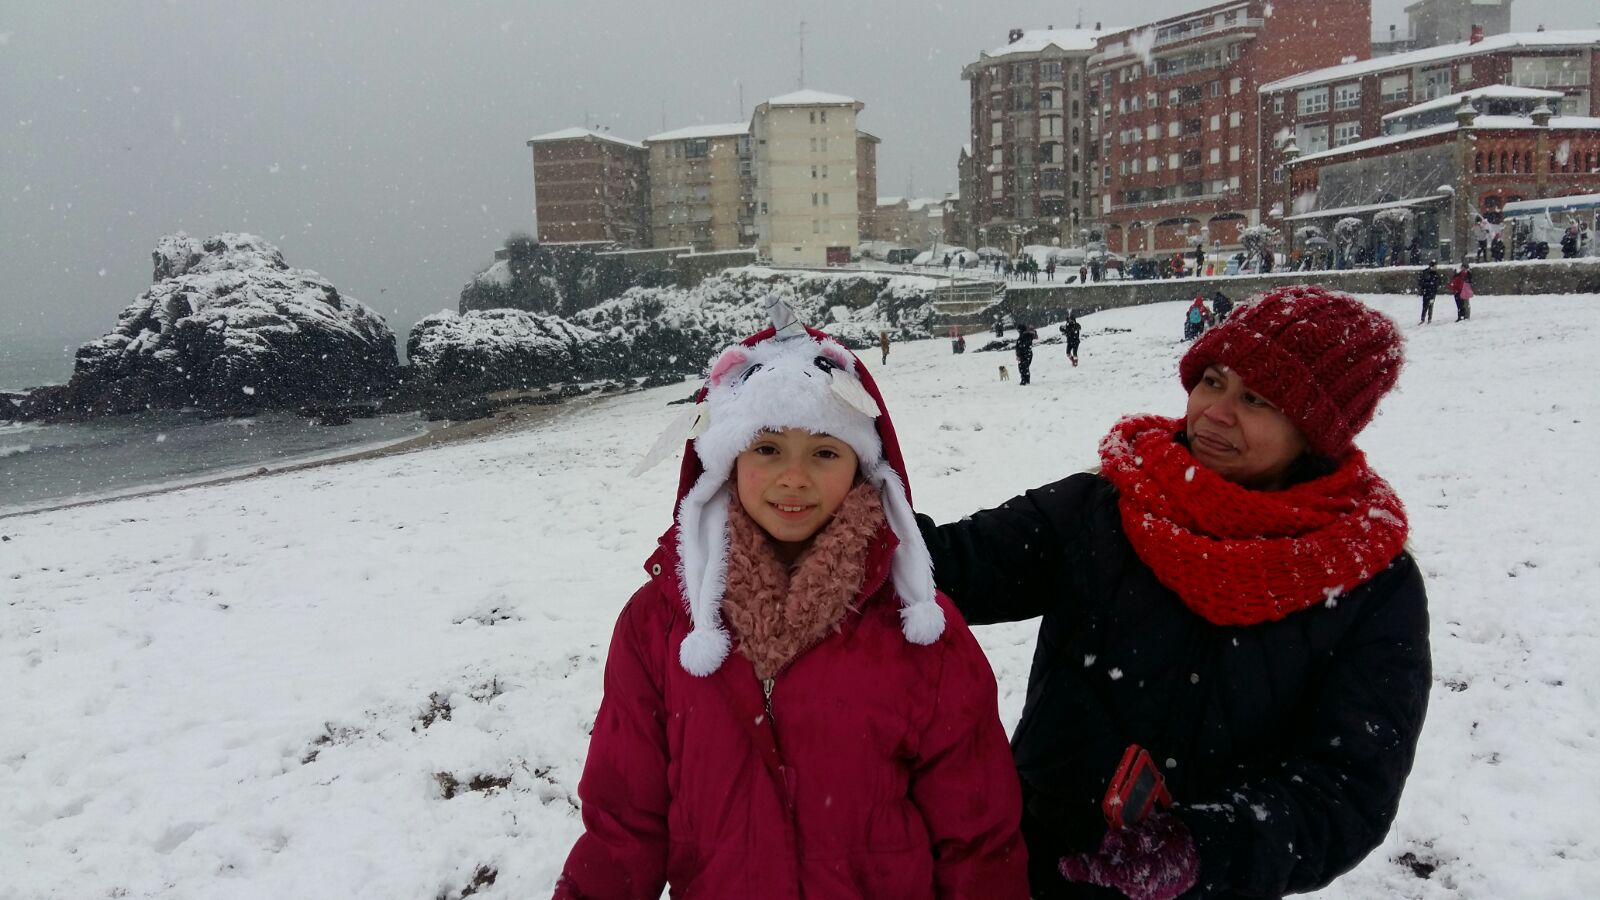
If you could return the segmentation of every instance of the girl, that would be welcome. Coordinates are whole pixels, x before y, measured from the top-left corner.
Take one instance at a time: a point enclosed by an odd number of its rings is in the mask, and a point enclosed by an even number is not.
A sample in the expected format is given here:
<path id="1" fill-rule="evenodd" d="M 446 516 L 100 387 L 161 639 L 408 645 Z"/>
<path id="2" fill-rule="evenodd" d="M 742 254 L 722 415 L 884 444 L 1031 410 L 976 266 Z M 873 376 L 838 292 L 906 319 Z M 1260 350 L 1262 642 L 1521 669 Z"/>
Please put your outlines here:
<path id="1" fill-rule="evenodd" d="M 1122 419 L 1102 441 L 1100 472 L 1074 475 L 948 526 L 921 519 L 939 583 L 973 624 L 1043 617 L 1024 713 L 1012 741 L 1026 804 L 1023 824 L 1036 898 L 1130 898 L 1273 897 L 1320 888 L 1351 868 L 1381 842 L 1397 810 L 1422 726 L 1431 682 L 1427 603 L 1421 572 L 1404 547 L 1408 526 L 1404 506 L 1353 443 L 1401 372 L 1401 342 L 1396 324 L 1350 296 L 1299 285 L 1252 298 L 1194 344 L 1179 365 L 1188 400 L 1183 417 L 1137 416 Z M 1106 799 L 1123 759 L 1143 747 L 1176 805 L 1127 815 Z"/>
<path id="2" fill-rule="evenodd" d="M 674 524 L 645 565 L 650 578 L 620 613 L 606 665 L 605 690 L 579 789 L 585 831 L 571 852 L 555 891 L 556 898 L 657 898 L 668 884 L 675 898 L 1026 898 L 1026 855 L 1019 834 L 1020 790 L 997 713 L 994 675 L 969 631 L 934 587 L 927 551 L 914 520 L 898 443 L 876 387 L 859 360 L 824 334 L 793 326 L 766 330 L 723 352 L 712 366 L 683 463 Z"/>
<path id="3" fill-rule="evenodd" d="M 1472 273 L 1467 261 L 1463 260 L 1458 271 L 1454 274 L 1447 286 L 1453 295 L 1456 303 L 1458 314 L 1457 322 L 1470 319 L 1470 301 L 1474 293 L 1472 286 Z"/>

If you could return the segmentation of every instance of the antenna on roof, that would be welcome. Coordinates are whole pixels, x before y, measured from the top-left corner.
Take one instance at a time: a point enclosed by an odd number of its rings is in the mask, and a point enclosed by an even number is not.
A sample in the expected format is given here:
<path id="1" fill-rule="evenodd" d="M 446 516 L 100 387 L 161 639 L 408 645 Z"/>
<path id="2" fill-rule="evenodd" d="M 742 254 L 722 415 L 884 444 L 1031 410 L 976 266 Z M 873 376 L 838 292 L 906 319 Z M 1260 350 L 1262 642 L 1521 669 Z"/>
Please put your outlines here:
<path id="1" fill-rule="evenodd" d="M 804 90 L 805 66 L 805 21 L 802 19 L 799 24 L 799 73 L 797 85 L 797 89 Z"/>
<path id="2" fill-rule="evenodd" d="M 1081 30 L 1083 26 L 1083 12 L 1081 4 L 1078 9 L 1078 13 L 1076 25 L 1076 28 Z"/>

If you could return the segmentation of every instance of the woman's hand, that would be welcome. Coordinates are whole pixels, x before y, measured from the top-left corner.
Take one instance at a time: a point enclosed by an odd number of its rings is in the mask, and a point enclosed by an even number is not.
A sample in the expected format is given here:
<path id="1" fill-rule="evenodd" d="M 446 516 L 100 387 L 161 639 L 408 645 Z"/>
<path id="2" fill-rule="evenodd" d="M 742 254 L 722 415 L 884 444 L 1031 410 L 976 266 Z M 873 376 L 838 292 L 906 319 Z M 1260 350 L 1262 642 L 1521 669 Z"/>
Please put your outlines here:
<path id="1" fill-rule="evenodd" d="M 1195 884 L 1199 873 L 1199 857 L 1194 840 L 1181 820 L 1171 813 L 1153 812 L 1132 828 L 1108 830 L 1097 852 L 1062 857 L 1058 869 L 1067 881 L 1087 883 L 1119 891 L 1132 900 L 1173 900 Z"/>

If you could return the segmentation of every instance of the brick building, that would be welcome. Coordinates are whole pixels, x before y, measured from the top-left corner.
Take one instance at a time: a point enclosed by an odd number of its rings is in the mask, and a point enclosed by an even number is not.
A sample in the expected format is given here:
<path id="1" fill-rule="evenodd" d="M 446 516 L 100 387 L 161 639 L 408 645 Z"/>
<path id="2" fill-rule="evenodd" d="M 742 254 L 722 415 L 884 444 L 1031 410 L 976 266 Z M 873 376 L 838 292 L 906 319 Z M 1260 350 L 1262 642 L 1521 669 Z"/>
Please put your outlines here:
<path id="1" fill-rule="evenodd" d="M 874 218 L 877 196 L 877 180 L 876 153 L 877 145 L 881 142 L 879 138 L 859 129 L 856 135 L 856 202 L 858 222 L 858 239 L 865 240 Z"/>
<path id="2" fill-rule="evenodd" d="M 1467 99 L 1442 112 L 1450 117 L 1445 123 L 1419 127 L 1302 156 L 1291 143 L 1287 149 L 1285 193 L 1293 211 L 1283 219 L 1293 242 L 1310 226 L 1338 243 L 1335 226 L 1340 220 L 1355 219 L 1363 226 L 1352 231 L 1369 250 L 1386 241 L 1405 248 L 1414 238 L 1421 254 L 1447 260 L 1474 251 L 1468 231 L 1478 214 L 1496 222 L 1505 203 L 1600 192 L 1600 116 L 1553 116 L 1544 97 L 1520 97 L 1504 96 L 1503 103 L 1532 104 L 1532 109 L 1504 114 L 1481 114 L 1491 101 L 1483 97 Z M 1377 226 L 1389 210 L 1404 210 L 1405 234 L 1386 234 Z"/>
<path id="3" fill-rule="evenodd" d="M 1292 137 L 1296 151 L 1303 156 L 1386 136 L 1385 122 L 1402 111 L 1433 101 L 1485 92 L 1497 86 L 1558 91 L 1564 96 L 1555 112 L 1564 116 L 1600 116 L 1600 61 L 1595 58 L 1600 45 L 1600 30 L 1509 33 L 1314 70 L 1264 84 L 1259 93 L 1261 148 L 1260 171 L 1272 186 L 1262 192 L 1257 210 L 1267 216 L 1275 204 L 1286 210 L 1282 166 L 1286 142 Z"/>
<path id="4" fill-rule="evenodd" d="M 755 244 L 753 154 L 748 122 L 719 125 L 699 125 L 651 135 L 643 142 L 648 149 L 652 247 L 690 246 L 697 252 L 731 250 Z"/>
<path id="5" fill-rule="evenodd" d="M 1090 137 L 1097 142 L 1089 218 L 1102 229 L 1110 250 L 1125 254 L 1152 254 L 1190 248 L 1203 239 L 1211 249 L 1235 247 L 1240 229 L 1259 222 L 1257 86 L 1301 71 L 1364 57 L 1370 52 L 1370 6 L 1345 0 L 1247 0 L 1220 4 L 1101 37 L 1087 68 L 1094 111 Z"/>
<path id="6" fill-rule="evenodd" d="M 648 247 L 650 242 L 648 155 L 643 144 L 619 138 L 608 133 L 581 128 L 570 128 L 533 137 L 526 142 L 532 152 L 536 231 L 540 242 L 612 241 L 629 248 Z"/>
<path id="7" fill-rule="evenodd" d="M 1087 62 L 1105 31 L 1094 29 L 1011 30 L 1008 44 L 979 54 L 978 60 L 963 67 L 962 78 L 969 83 L 971 144 L 965 147 L 959 176 L 966 220 L 961 228 L 971 240 L 1006 247 L 1029 243 L 1079 243 L 1079 229 L 1086 223 L 1092 186 L 1088 178 L 1093 148 L 1089 133 Z"/>

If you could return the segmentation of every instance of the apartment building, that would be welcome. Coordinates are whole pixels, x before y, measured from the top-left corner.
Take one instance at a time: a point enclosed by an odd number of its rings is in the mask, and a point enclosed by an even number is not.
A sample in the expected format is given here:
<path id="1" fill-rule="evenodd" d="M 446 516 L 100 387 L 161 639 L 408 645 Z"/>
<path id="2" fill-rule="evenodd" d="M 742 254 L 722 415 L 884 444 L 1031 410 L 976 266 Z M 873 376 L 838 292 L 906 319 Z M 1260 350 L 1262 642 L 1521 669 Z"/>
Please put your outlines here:
<path id="1" fill-rule="evenodd" d="M 857 198 L 860 194 L 858 151 L 861 141 L 855 120 L 865 104 L 848 97 L 811 90 L 802 90 L 770 99 L 756 107 L 750 124 L 754 145 L 756 243 L 759 254 L 781 264 L 834 265 L 847 263 L 859 241 L 860 215 Z"/>
<path id="2" fill-rule="evenodd" d="M 1286 179 L 1282 166 L 1288 152 L 1306 156 L 1382 137 L 1411 121 L 1419 105 L 1443 102 L 1457 107 L 1466 95 L 1508 95 L 1504 88 L 1558 91 L 1562 96 L 1548 100 L 1557 117 L 1600 117 L 1600 29 L 1509 33 L 1309 71 L 1262 85 L 1259 95 L 1262 143 L 1261 171 L 1271 184 L 1281 186 Z M 1268 189 L 1260 196 L 1259 211 L 1265 215 L 1275 204 L 1286 209 L 1283 191 Z"/>
<path id="3" fill-rule="evenodd" d="M 1092 175 L 1095 188 L 1089 215 L 1114 253 L 1158 255 L 1203 243 L 1214 250 L 1236 247 L 1241 229 L 1260 222 L 1257 86 L 1303 71 L 1366 57 L 1370 50 L 1370 7 L 1345 0 L 1247 0 L 1221 4 L 1100 37 L 1087 68 L 1094 110 L 1092 136 L 1098 143 Z"/>
<path id="4" fill-rule="evenodd" d="M 1011 30 L 1005 45 L 983 52 L 961 71 L 969 91 L 971 140 L 961 161 L 960 178 L 967 232 L 972 240 L 1009 248 L 1031 243 L 1075 245 L 1089 216 L 1090 166 L 1095 147 L 1090 135 L 1087 62 L 1105 31 L 1095 28 Z"/>
<path id="5" fill-rule="evenodd" d="M 1413 49 L 1422 49 L 1469 40 L 1475 35 L 1481 37 L 1503 34 L 1510 31 L 1511 0 L 1419 0 L 1405 7 Z"/>
<path id="6" fill-rule="evenodd" d="M 628 248 L 644 248 L 650 243 L 648 155 L 644 145 L 603 131 L 575 127 L 535 136 L 526 142 L 532 153 L 536 232 L 540 242 L 611 241 Z"/>
<path id="7" fill-rule="evenodd" d="M 874 216 L 877 197 L 877 181 L 876 150 L 881 139 L 864 131 L 858 130 L 856 140 L 856 174 L 858 230 L 858 239 L 866 241 Z"/>
<path id="8" fill-rule="evenodd" d="M 751 247 L 755 241 L 754 156 L 748 123 L 692 126 L 648 136 L 644 142 L 649 154 L 649 194 L 652 246 L 657 248 L 687 246 L 700 253 Z"/>

